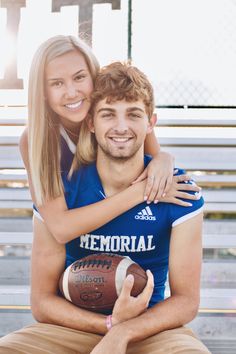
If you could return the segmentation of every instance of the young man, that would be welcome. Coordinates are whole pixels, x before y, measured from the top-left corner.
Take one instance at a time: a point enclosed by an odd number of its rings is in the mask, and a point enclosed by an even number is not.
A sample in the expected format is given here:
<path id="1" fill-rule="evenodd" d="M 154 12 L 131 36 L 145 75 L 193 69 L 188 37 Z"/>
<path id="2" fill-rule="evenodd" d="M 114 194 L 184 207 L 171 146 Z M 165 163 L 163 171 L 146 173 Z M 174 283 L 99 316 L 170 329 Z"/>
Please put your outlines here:
<path id="1" fill-rule="evenodd" d="M 34 220 L 35 235 L 32 253 L 32 311 L 35 317 L 40 323 L 7 336 L 0 343 L 0 353 L 10 353 L 13 348 L 15 353 L 49 353 L 138 354 L 210 353 L 191 331 L 183 326 L 196 316 L 199 302 L 201 255 L 202 199 L 197 199 L 187 208 L 166 203 L 150 204 L 142 203 L 100 228 L 69 242 L 66 247 L 56 242 L 39 219 Z M 119 63 L 114 63 L 103 69 L 96 82 L 93 98 L 93 119 L 89 120 L 90 129 L 96 138 L 94 149 L 97 153 L 96 162 L 82 167 L 74 173 L 70 180 L 64 179 L 67 204 L 69 208 L 81 207 L 101 200 L 123 190 L 141 173 L 150 160 L 148 156 L 144 156 L 144 141 L 155 125 L 155 120 L 152 116 L 154 104 L 152 87 L 144 74 L 134 67 Z M 57 295 L 58 280 L 65 266 L 70 264 L 75 260 L 95 252 L 111 252 L 129 256 L 146 270 L 150 269 L 154 277 L 154 289 L 151 275 L 148 271 L 148 283 L 142 294 L 137 299 L 130 296 L 133 280 L 127 277 L 122 292 L 114 307 L 111 318 L 78 308 Z M 168 269 L 169 269 L 170 297 L 164 299 L 164 292 Z"/>

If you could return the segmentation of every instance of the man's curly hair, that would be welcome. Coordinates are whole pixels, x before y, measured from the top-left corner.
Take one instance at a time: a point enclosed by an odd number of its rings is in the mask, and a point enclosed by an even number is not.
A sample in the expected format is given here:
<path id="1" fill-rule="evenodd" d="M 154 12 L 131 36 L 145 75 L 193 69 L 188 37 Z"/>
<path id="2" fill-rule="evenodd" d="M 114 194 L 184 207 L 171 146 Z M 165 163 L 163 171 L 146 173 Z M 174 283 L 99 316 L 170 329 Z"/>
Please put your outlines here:
<path id="1" fill-rule="evenodd" d="M 134 101 L 143 100 L 146 108 L 146 112 L 149 118 L 152 116 L 154 109 L 155 104 L 154 99 L 153 87 L 148 79 L 145 74 L 136 67 L 132 65 L 128 62 L 115 62 L 103 67 L 100 71 L 98 75 L 95 80 L 94 90 L 91 97 L 92 103 L 91 112 L 93 116 L 93 112 L 94 108 L 98 102 L 106 98 L 107 103 L 111 103 L 115 101 L 124 100 L 128 102 Z"/>

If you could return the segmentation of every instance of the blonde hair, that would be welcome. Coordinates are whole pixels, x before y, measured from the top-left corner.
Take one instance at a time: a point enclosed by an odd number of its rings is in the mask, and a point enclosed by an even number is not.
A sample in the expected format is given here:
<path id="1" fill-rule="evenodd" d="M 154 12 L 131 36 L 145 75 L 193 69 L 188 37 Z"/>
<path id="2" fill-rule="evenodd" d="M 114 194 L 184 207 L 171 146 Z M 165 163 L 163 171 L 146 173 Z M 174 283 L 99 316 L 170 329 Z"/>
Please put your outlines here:
<path id="1" fill-rule="evenodd" d="M 30 168 L 37 205 L 41 205 L 46 200 L 60 196 L 63 192 L 63 184 L 61 179 L 60 160 L 60 142 L 59 121 L 57 116 L 47 104 L 45 97 L 45 86 L 44 82 L 46 65 L 55 58 L 74 50 L 78 50 L 84 57 L 89 69 L 91 76 L 94 82 L 99 70 L 99 64 L 90 47 L 80 39 L 72 36 L 64 36 L 60 35 L 51 38 L 44 42 L 38 49 L 34 56 L 31 66 L 29 78 L 28 97 L 28 107 L 29 117 L 28 121 L 29 131 L 29 156 Z M 79 157 L 78 150 L 81 143 L 77 147 L 75 158 Z"/>

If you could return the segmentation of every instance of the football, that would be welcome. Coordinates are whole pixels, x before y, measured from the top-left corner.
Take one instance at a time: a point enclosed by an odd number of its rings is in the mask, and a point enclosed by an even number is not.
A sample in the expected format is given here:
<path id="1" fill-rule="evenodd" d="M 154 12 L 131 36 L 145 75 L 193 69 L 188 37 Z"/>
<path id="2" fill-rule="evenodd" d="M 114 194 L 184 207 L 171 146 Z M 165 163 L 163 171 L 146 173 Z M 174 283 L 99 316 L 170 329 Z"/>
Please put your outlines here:
<path id="1" fill-rule="evenodd" d="M 65 269 L 61 277 L 59 283 L 60 290 L 63 296 L 74 304 L 82 308 L 92 311 L 104 313 L 107 313 L 111 311 L 121 291 L 124 280 L 128 274 L 132 274 L 134 277 L 134 284 L 131 293 L 132 296 L 138 296 L 143 290 L 147 282 L 147 276 L 145 271 L 136 263 L 128 257 L 106 253 L 99 254 L 93 254 L 78 260 Z"/>

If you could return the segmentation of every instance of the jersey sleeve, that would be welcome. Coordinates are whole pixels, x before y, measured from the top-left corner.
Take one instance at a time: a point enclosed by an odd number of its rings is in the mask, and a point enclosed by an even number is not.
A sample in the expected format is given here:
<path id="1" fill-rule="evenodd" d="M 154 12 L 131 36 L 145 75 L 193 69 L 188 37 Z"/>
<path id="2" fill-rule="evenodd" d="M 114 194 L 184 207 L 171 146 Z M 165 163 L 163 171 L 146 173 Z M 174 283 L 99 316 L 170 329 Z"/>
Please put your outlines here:
<path id="1" fill-rule="evenodd" d="M 44 222 L 44 220 L 40 214 L 36 206 L 34 204 L 33 206 L 33 215 L 40 220 Z"/>
<path id="2" fill-rule="evenodd" d="M 191 218 L 202 212 L 204 204 L 204 200 L 200 192 L 187 191 L 191 194 L 197 194 L 199 199 L 195 200 L 191 200 L 183 199 L 184 201 L 189 202 L 193 205 L 191 206 L 186 207 L 174 204 L 170 204 L 170 211 L 172 228 Z M 180 175 L 186 173 L 183 169 L 178 169 L 178 171 L 177 175 Z M 195 184 L 194 180 L 190 180 L 190 181 L 184 183 L 189 184 Z"/>

